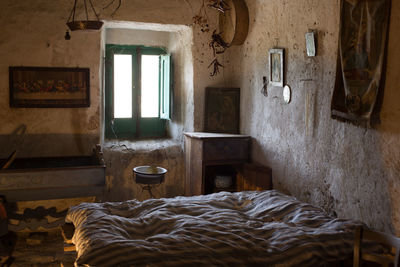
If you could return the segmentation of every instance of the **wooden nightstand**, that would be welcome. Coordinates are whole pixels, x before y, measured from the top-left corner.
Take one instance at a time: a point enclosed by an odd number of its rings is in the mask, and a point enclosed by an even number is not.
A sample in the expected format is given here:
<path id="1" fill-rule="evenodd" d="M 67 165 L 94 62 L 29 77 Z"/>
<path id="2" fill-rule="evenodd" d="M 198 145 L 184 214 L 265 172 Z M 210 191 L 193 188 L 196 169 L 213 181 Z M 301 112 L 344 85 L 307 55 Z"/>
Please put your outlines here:
<path id="1" fill-rule="evenodd" d="M 228 191 L 256 190 L 272 188 L 271 175 L 271 170 L 267 167 L 249 164 L 251 137 L 247 135 L 227 134 L 196 132 L 185 133 L 185 194 L 189 196 L 194 195 L 207 194 L 223 190 Z M 217 174 L 227 175 L 232 176 L 233 184 L 230 188 L 218 189 L 214 187 L 214 179 Z"/>

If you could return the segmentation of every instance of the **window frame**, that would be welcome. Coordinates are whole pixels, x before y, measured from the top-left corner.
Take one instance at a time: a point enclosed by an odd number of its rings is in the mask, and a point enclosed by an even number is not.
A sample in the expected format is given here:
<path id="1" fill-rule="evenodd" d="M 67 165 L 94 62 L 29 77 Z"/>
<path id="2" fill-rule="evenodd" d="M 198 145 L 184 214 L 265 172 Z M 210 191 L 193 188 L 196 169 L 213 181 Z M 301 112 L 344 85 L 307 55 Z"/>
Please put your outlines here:
<path id="1" fill-rule="evenodd" d="M 161 56 L 167 54 L 165 48 L 153 47 L 149 47 L 137 45 L 126 45 L 106 44 L 105 77 L 105 137 L 108 139 L 138 139 L 143 138 L 166 137 L 166 123 L 165 116 L 161 117 L 161 104 L 165 97 L 161 94 L 163 91 L 163 85 L 161 80 L 161 76 L 164 70 L 161 67 Z M 132 118 L 114 118 L 114 54 L 132 54 Z M 141 55 L 156 55 L 160 56 L 159 77 L 159 94 L 158 117 L 154 118 L 141 118 Z"/>

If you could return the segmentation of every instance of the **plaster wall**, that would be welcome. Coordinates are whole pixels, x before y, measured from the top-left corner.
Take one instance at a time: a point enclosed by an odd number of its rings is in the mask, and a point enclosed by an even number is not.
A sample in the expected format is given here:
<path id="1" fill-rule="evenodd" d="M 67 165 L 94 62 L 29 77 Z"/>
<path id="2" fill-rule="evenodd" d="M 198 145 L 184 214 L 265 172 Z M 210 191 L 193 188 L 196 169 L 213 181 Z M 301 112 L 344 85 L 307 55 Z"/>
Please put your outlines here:
<path id="1" fill-rule="evenodd" d="M 100 60 L 100 35 L 93 33 L 75 35 L 75 42 L 66 42 L 63 37 L 65 33 L 65 16 L 61 12 L 70 8 L 65 1 L 56 2 L 42 1 L 0 1 L 0 20 L 4 27 L 0 34 L 1 61 L 0 66 L 0 141 L 3 147 L 1 152 L 2 156 L 9 154 L 14 150 L 18 149 L 18 156 L 24 157 L 33 156 L 46 156 L 80 154 L 90 153 L 91 147 L 88 143 L 93 144 L 99 142 L 98 135 L 100 91 L 92 88 L 99 88 L 98 67 Z M 9 108 L 8 66 L 31 66 L 86 67 L 90 68 L 91 104 L 90 108 L 65 108 L 55 109 Z M 20 125 L 26 125 L 26 131 L 24 136 L 9 136 Z M 92 53 L 88 53 L 86 47 L 92 47 Z M 60 144 L 60 140 L 64 140 L 66 144 Z"/>
<path id="2" fill-rule="evenodd" d="M 106 167 L 106 188 L 104 200 L 109 201 L 119 201 L 133 199 L 143 200 L 149 198 L 150 194 L 146 190 L 142 190 L 144 185 L 137 184 L 134 179 L 133 168 L 138 166 L 149 165 L 154 165 L 164 167 L 168 171 L 165 176 L 165 181 L 161 184 L 155 186 L 152 192 L 155 197 L 172 197 L 184 194 L 184 167 L 183 152 L 181 143 L 171 140 L 147 140 L 133 143 L 128 141 L 113 141 L 105 143 L 104 156 Z"/>
<path id="3" fill-rule="evenodd" d="M 6 0 L 0 2 L 0 20 L 3 26 L 0 36 L 0 52 L 2 59 L 0 63 L 0 115 L 0 140 L 6 147 L 1 153 L 2 158 L 18 147 L 20 155 L 28 156 L 45 156 L 89 154 L 93 144 L 101 142 L 102 105 L 101 84 L 102 77 L 101 46 L 102 32 L 71 32 L 72 40 L 64 41 L 64 35 L 67 28 L 65 25 L 74 1 L 17 0 L 17 1 Z M 86 67 L 90 68 L 91 104 L 89 108 L 65 108 L 61 109 L 31 108 L 9 108 L 8 66 Z M 175 131 L 177 137 L 181 131 L 201 130 L 203 121 L 203 113 L 204 87 L 220 83 L 221 78 L 214 79 L 209 77 L 208 65 L 212 60 L 212 53 L 208 46 L 209 34 L 202 33 L 198 27 L 193 27 L 193 34 L 182 33 L 185 39 L 173 47 L 177 49 L 184 46 L 192 46 L 182 54 L 191 57 L 191 63 L 181 60 L 186 77 L 178 79 L 186 92 L 181 95 L 185 101 L 181 109 L 181 129 Z M 125 1 L 119 10 L 112 16 L 115 6 L 102 10 L 107 3 L 94 1 L 101 18 L 109 22 L 135 22 L 144 25 L 153 25 L 153 30 L 157 30 L 157 25 L 192 25 L 192 17 L 199 11 L 201 3 L 195 0 L 177 1 L 148 0 L 150 1 Z M 26 125 L 25 135 L 13 143 L 13 131 L 21 125 Z M 217 17 L 209 11 L 210 27 L 215 27 Z M 84 14 L 77 14 L 77 18 L 81 19 Z M 83 6 L 78 6 L 78 10 L 83 10 Z M 28 145 L 17 145 L 21 142 Z M 58 143 L 51 143 L 58 139 Z"/>
<path id="4" fill-rule="evenodd" d="M 376 229 L 400 233 L 400 208 L 397 200 L 399 195 L 400 183 L 400 138 L 399 79 L 400 64 L 398 58 L 400 50 L 398 30 L 400 26 L 400 2 L 393 1 L 392 6 L 385 94 L 381 115 L 382 123 L 374 129 L 365 129 L 330 119 L 330 105 L 334 86 L 337 54 L 340 1 L 322 0 L 273 1 L 255 0 L 246 2 L 249 8 L 250 20 L 249 34 L 244 45 L 228 49 L 224 59 L 230 61 L 225 71 L 226 79 L 231 86 L 241 87 L 241 132 L 253 136 L 252 156 L 254 160 L 272 167 L 274 187 L 308 202 L 315 204 L 340 217 L 359 219 Z M 292 103 L 284 104 L 282 96 L 282 88 L 269 86 L 267 98 L 261 94 L 263 76 L 268 76 L 268 50 L 274 47 L 285 47 L 285 80 L 292 90 Z M 317 30 L 318 48 L 316 57 L 307 57 L 305 49 L 305 33 L 310 29 Z"/>
<path id="5" fill-rule="evenodd" d="M 106 28 L 106 44 L 136 45 L 140 45 L 162 47 L 167 47 L 169 42 L 169 37 L 170 33 L 163 31 L 156 31 L 131 29 Z"/>
<path id="6" fill-rule="evenodd" d="M 7 157 L 16 148 L 20 157 L 47 156 L 60 156 L 90 154 L 93 145 L 103 141 L 103 64 L 102 60 L 106 35 L 105 31 L 70 32 L 71 40 L 65 41 L 66 24 L 74 1 L 54 0 L 6 0 L 0 2 L 0 19 L 3 29 L 0 33 L 0 122 L 0 157 Z M 166 167 L 169 171 L 165 183 L 160 187 L 158 196 L 171 196 L 183 194 L 183 170 L 182 131 L 202 130 L 204 88 L 221 82 L 221 78 L 210 78 L 207 67 L 212 60 L 212 53 L 208 46 L 210 35 L 202 33 L 198 27 L 192 27 L 192 18 L 200 8 L 201 2 L 196 0 L 179 1 L 147 0 L 149 1 L 123 1 L 121 8 L 112 16 L 115 6 L 105 10 L 101 9 L 110 2 L 104 1 L 93 1 L 100 16 L 107 23 L 119 25 L 132 22 L 141 26 L 143 30 L 154 31 L 160 30 L 159 25 L 169 25 L 169 33 L 158 35 L 155 40 L 164 42 L 177 58 L 176 63 L 181 73 L 175 74 L 178 109 L 174 110 L 174 123 L 169 126 L 174 140 L 139 142 L 117 142 L 103 143 L 107 168 L 107 187 L 105 200 L 123 200 L 136 197 L 141 198 L 147 196 L 139 196 L 140 191 L 132 179 L 132 167 L 139 165 L 155 164 Z M 9 108 L 8 66 L 85 67 L 90 68 L 90 84 L 91 104 L 89 108 Z M 217 17 L 209 12 L 210 26 L 215 28 Z M 26 129 L 23 134 L 15 134 L 15 129 L 24 125 Z M 149 38 L 156 37 L 149 32 L 141 32 Z M 180 31 L 182 25 L 191 30 Z M 85 15 L 77 14 L 77 19 L 82 19 Z M 83 10 L 83 6 L 78 6 L 78 10 Z M 147 45 L 154 44 L 152 39 Z"/>

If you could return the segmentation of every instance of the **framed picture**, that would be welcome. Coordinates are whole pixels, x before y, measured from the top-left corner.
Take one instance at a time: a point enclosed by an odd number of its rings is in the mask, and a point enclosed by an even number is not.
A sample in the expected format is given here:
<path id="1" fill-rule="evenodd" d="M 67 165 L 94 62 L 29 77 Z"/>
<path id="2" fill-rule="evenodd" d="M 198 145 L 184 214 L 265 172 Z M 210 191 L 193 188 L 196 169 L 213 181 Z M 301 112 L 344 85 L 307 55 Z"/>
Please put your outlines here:
<path id="1" fill-rule="evenodd" d="M 274 86 L 276 86 L 283 87 L 284 83 L 284 55 L 284 51 L 285 50 L 276 48 L 274 49 L 270 49 L 269 51 L 269 55 L 268 59 L 269 63 L 269 83 Z"/>
<path id="2" fill-rule="evenodd" d="M 47 67 L 9 67 L 10 106 L 11 107 L 40 108 L 84 107 L 90 107 L 90 74 L 88 68 L 69 68 Z"/>
<path id="3" fill-rule="evenodd" d="M 361 1 L 341 0 L 341 5 L 338 60 L 335 85 L 332 97 L 331 108 L 331 117 L 340 121 L 346 121 L 362 127 L 368 128 L 380 123 L 380 112 L 382 107 L 384 94 L 385 84 L 386 62 L 390 20 L 391 0 L 365 0 Z"/>
<path id="4" fill-rule="evenodd" d="M 230 133 L 235 134 L 239 133 L 240 109 L 240 88 L 217 88 L 208 87 L 206 90 L 205 104 L 205 108 L 204 131 L 208 132 L 219 133 Z"/>

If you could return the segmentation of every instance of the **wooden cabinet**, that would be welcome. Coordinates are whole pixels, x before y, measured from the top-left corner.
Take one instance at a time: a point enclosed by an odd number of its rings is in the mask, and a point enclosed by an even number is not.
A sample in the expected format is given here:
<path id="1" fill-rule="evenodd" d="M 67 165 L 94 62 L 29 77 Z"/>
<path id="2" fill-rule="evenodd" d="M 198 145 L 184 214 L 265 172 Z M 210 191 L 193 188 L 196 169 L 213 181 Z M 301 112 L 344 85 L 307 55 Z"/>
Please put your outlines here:
<path id="1" fill-rule="evenodd" d="M 234 191 L 264 189 L 271 189 L 271 175 L 270 168 L 262 167 L 253 169 L 252 164 L 244 164 L 249 162 L 251 137 L 246 135 L 193 132 L 190 133 L 184 133 L 185 137 L 185 194 L 189 196 L 194 195 L 206 194 L 218 191 L 214 186 L 214 179 L 217 174 L 227 175 L 232 176 L 233 182 L 233 187 L 222 189 L 229 191 Z M 268 181 L 261 181 L 263 177 Z"/>
<path id="2" fill-rule="evenodd" d="M 236 180 L 236 185 L 239 191 L 263 190 L 272 189 L 272 172 L 271 168 L 259 164 L 251 163 L 246 163 L 241 166 L 237 175 Z"/>

